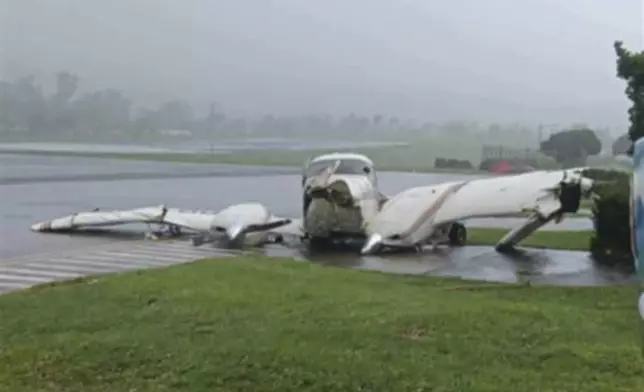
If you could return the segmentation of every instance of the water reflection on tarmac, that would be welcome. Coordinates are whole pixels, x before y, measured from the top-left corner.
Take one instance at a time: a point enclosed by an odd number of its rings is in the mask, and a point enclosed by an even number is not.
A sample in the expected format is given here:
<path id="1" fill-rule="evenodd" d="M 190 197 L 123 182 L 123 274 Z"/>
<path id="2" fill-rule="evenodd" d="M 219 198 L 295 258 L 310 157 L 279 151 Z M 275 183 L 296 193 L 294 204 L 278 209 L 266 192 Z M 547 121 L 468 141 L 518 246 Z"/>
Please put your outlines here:
<path id="1" fill-rule="evenodd" d="M 300 213 L 300 181 L 297 168 L 241 167 L 228 165 L 177 164 L 62 157 L 0 155 L 0 184 L 3 179 L 31 178 L 31 180 L 0 185 L 0 202 L 2 207 L 0 225 L 0 259 L 94 245 L 114 241 L 141 239 L 141 226 L 132 225 L 119 234 L 103 236 L 91 235 L 50 235 L 31 233 L 29 226 L 38 221 L 92 208 L 115 209 L 164 204 L 174 207 L 197 209 L 220 209 L 230 204 L 254 200 L 262 201 L 278 215 L 298 217 Z M 608 272 L 595 267 L 585 253 L 542 250 L 528 250 L 521 255 L 501 255 L 488 247 L 447 248 L 421 253 L 400 254 L 374 257 L 360 257 L 353 253 L 330 253 L 311 255 L 297 247 L 270 246 L 266 251 L 270 254 L 290 256 L 330 265 L 398 273 L 457 276 L 510 282 L 529 280 L 535 283 L 586 285 L 625 283 L 631 281 L 617 272 Z M 455 180 L 474 176 L 439 174 L 424 174 L 379 172 L 379 185 L 387 195 L 412 186 Z M 592 227 L 589 219 L 570 219 L 557 226 L 563 229 L 588 229 Z M 467 226 L 485 226 L 493 222 L 495 226 L 510 227 L 520 222 L 512 219 L 470 221 Z M 141 178 L 124 180 L 118 179 L 128 173 L 139 173 Z M 153 177 L 165 174 L 178 174 L 171 178 L 143 179 L 148 175 Z M 105 176 L 102 181 L 86 180 L 98 174 Z"/>

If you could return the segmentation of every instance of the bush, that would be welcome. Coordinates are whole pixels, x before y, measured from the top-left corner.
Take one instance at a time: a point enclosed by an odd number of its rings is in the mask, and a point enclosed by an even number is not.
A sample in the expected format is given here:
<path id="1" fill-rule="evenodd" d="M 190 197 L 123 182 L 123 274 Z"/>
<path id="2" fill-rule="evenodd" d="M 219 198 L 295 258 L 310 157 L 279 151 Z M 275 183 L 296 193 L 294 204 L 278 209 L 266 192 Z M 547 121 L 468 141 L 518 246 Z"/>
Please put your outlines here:
<path id="1" fill-rule="evenodd" d="M 438 169 L 473 169 L 473 166 L 470 161 L 466 160 L 451 159 L 441 158 L 436 158 L 435 160 L 434 167 Z"/>
<path id="2" fill-rule="evenodd" d="M 616 170 L 588 169 L 584 174 L 591 179 L 608 182 L 596 184 L 595 192 L 598 197 L 595 201 L 592 211 L 594 228 L 594 234 L 590 241 L 590 251 L 594 260 L 602 265 L 614 267 L 615 266 L 633 268 L 634 264 L 631 250 L 630 215 L 630 173 Z"/>

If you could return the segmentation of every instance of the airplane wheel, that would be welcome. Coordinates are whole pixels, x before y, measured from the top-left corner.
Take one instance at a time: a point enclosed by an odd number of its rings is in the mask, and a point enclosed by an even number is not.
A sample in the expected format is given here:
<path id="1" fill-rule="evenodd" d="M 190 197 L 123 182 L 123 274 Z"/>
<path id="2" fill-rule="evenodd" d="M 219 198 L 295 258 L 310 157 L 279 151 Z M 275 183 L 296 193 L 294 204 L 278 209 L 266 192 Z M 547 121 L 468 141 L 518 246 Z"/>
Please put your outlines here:
<path id="1" fill-rule="evenodd" d="M 175 225 L 169 225 L 169 232 L 172 237 L 179 236 L 181 235 L 181 230 L 179 226 Z"/>
<path id="2" fill-rule="evenodd" d="M 454 223 L 451 227 L 448 235 L 449 239 L 449 244 L 452 246 L 463 246 L 466 244 L 467 234 L 467 229 L 463 224 L 459 223 Z"/>

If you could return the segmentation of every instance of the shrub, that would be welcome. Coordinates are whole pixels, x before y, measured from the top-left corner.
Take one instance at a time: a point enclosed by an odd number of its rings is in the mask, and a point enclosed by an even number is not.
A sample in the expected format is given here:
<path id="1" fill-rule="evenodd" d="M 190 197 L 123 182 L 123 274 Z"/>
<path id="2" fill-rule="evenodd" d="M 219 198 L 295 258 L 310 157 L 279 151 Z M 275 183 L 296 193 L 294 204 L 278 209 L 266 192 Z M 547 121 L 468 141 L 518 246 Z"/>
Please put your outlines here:
<path id="1" fill-rule="evenodd" d="M 594 260 L 600 264 L 607 266 L 634 267 L 633 256 L 631 252 L 630 213 L 630 173 L 616 170 L 588 169 L 584 174 L 588 177 L 600 181 L 595 187 L 596 200 L 592 209 L 594 233 L 590 241 L 590 251 Z"/>

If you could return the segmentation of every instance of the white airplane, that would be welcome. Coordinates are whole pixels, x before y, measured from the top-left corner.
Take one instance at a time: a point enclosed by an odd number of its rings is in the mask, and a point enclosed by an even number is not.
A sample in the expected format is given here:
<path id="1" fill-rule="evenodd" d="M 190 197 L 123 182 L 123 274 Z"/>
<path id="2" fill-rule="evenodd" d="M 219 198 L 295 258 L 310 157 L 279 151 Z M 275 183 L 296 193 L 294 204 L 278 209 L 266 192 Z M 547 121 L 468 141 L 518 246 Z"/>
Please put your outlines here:
<path id="1" fill-rule="evenodd" d="M 463 220 L 486 217 L 527 217 L 525 223 L 512 230 L 497 243 L 496 250 L 501 251 L 510 249 L 546 223 L 563 219 L 565 214 L 577 212 L 582 197 L 590 193 L 594 181 L 582 176 L 582 168 L 552 171 L 538 171 L 517 175 L 486 178 L 410 188 L 388 198 L 378 190 L 377 178 L 373 162 L 363 154 L 335 153 L 316 157 L 305 164 L 302 176 L 302 217 L 298 219 L 276 217 L 263 205 L 256 203 L 237 204 L 218 212 L 189 211 L 156 207 L 122 211 L 81 213 L 37 224 L 31 228 L 36 231 L 59 231 L 91 226 L 113 225 L 137 222 L 166 226 L 171 235 L 179 234 L 181 228 L 198 232 L 192 243 L 198 245 L 223 237 L 229 245 L 259 245 L 291 235 L 306 240 L 312 246 L 326 245 L 335 240 L 358 239 L 363 241 L 362 254 L 372 254 L 387 249 L 419 249 L 428 244 L 436 246 L 440 244 L 464 245 L 467 235 Z"/>
<path id="2" fill-rule="evenodd" d="M 461 221 L 473 218 L 494 217 L 528 217 L 525 223 L 511 231 L 497 243 L 497 251 L 509 249 L 547 223 L 554 220 L 561 221 L 566 213 L 577 212 L 582 197 L 590 194 L 594 181 L 581 175 L 584 168 L 552 171 L 538 171 L 510 176 L 501 176 L 410 188 L 388 198 L 379 191 L 373 162 L 367 157 L 359 154 L 341 154 L 337 153 L 317 157 L 307 162 L 303 176 L 303 214 L 302 235 L 314 243 L 324 243 L 335 238 L 357 237 L 367 239 L 361 250 L 362 254 L 374 253 L 384 248 L 418 248 L 428 244 L 437 245 L 443 243 L 454 245 L 463 245 L 466 239 L 466 230 Z"/>

